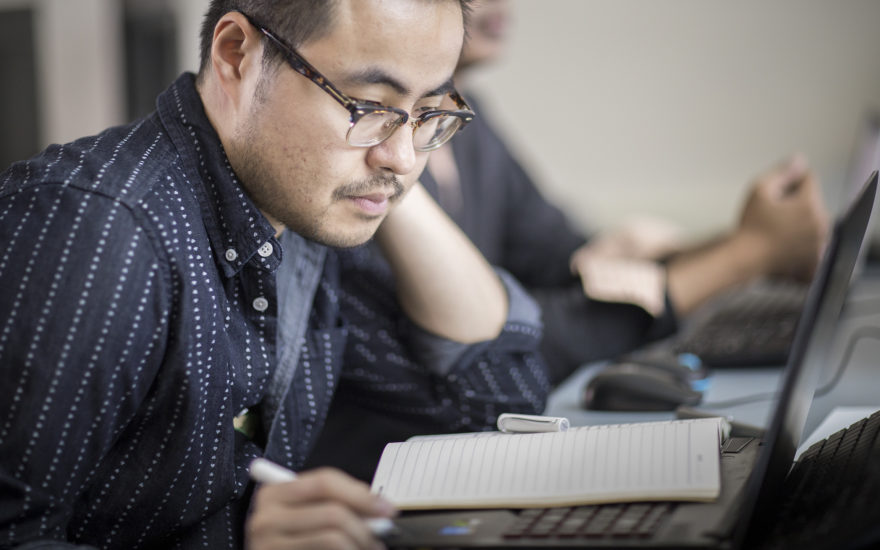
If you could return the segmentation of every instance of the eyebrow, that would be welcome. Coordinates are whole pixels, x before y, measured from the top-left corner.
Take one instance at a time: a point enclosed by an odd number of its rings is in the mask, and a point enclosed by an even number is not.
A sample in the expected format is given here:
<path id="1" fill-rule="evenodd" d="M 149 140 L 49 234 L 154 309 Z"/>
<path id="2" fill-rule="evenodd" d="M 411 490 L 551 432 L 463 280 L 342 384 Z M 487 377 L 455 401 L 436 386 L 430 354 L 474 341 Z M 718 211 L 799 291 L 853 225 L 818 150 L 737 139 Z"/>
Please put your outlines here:
<path id="1" fill-rule="evenodd" d="M 355 72 L 342 79 L 345 84 L 352 85 L 376 84 L 385 85 L 391 88 L 398 94 L 404 96 L 411 96 L 413 91 L 401 82 L 383 70 L 378 68 L 368 68 L 363 70 Z M 445 82 L 436 88 L 425 93 L 421 97 L 431 97 L 444 95 L 454 90 L 452 78 L 451 75 Z"/>

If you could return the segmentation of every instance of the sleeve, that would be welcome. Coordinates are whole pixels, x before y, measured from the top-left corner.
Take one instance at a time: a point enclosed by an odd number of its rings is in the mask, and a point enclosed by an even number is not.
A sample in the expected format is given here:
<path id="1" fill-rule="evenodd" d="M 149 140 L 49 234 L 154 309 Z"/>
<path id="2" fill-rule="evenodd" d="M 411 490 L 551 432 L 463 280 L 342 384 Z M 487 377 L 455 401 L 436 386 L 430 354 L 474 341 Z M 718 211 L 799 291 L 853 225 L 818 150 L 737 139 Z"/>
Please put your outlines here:
<path id="1" fill-rule="evenodd" d="M 371 246 L 340 252 L 341 280 L 340 309 L 349 327 L 349 337 L 343 369 L 323 431 L 309 460 L 309 466 L 334 465 L 362 479 L 370 479 L 384 444 L 418 434 L 480 431 L 494 428 L 498 414 L 505 412 L 540 414 L 544 409 L 550 388 L 544 363 L 538 351 L 541 329 L 536 321 L 534 304 L 512 279 L 504 281 L 512 297 L 509 317 L 500 335 L 494 340 L 477 343 L 455 351 L 455 360 L 448 364 L 434 363 L 431 367 L 423 362 L 424 354 L 415 353 L 411 339 L 413 324 L 407 320 L 396 301 L 389 267 Z M 354 423 L 369 429 L 351 430 Z M 360 451 L 356 453 L 344 450 L 353 448 Z"/>
<path id="2" fill-rule="evenodd" d="M 462 356 L 466 354 L 473 345 L 453 341 L 433 334 L 404 318 L 402 322 L 408 325 L 404 331 L 408 336 L 408 347 L 415 358 L 429 370 L 440 376 L 445 376 L 456 366 Z M 512 276 L 502 269 L 495 267 L 495 271 L 505 288 L 508 296 L 508 315 L 505 324 L 509 326 L 517 325 L 531 327 L 540 330 L 541 324 L 541 310 L 535 301 L 519 284 Z"/>
<path id="3" fill-rule="evenodd" d="M 662 315 L 655 318 L 640 307 L 631 304 L 602 302 L 590 299 L 584 293 L 580 282 L 566 286 L 551 288 L 535 289 L 533 293 L 542 310 L 544 325 L 544 337 L 541 348 L 547 363 L 550 380 L 554 386 L 560 383 L 580 366 L 586 363 L 611 358 L 638 348 L 651 341 L 671 335 L 678 327 L 677 317 L 667 294 L 665 300 L 666 306 Z"/>
<path id="4" fill-rule="evenodd" d="M 29 543 L 25 548 L 66 548 L 67 530 L 80 496 L 88 487 L 96 469 L 134 413 L 149 387 L 153 373 L 144 365 L 157 364 L 162 356 L 167 310 L 161 299 L 163 282 L 154 250 L 126 208 L 104 197 L 59 185 L 40 185 L 0 197 L 0 327 L 0 384 L 6 397 L 0 400 L 0 547 Z"/>

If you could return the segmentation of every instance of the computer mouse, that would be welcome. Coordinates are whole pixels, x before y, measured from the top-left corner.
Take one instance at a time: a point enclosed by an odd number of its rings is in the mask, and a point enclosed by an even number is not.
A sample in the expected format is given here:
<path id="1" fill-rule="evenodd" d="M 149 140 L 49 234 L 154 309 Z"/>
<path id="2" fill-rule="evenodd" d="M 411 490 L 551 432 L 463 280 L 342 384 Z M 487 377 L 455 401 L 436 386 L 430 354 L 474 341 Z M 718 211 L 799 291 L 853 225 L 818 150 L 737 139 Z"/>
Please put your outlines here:
<path id="1" fill-rule="evenodd" d="M 582 406 L 587 409 L 598 410 L 631 411 L 656 411 L 673 410 L 680 405 L 695 405 L 701 403 L 703 392 L 693 387 L 691 380 L 667 369 L 637 363 L 624 362 L 610 364 L 593 377 L 585 386 L 582 393 Z"/>
<path id="2" fill-rule="evenodd" d="M 694 390 L 703 391 L 708 388 L 710 371 L 704 365 L 700 357 L 691 353 L 676 353 L 670 350 L 662 349 L 656 349 L 642 350 L 621 356 L 614 360 L 614 363 L 633 363 L 660 369 L 689 382 Z"/>

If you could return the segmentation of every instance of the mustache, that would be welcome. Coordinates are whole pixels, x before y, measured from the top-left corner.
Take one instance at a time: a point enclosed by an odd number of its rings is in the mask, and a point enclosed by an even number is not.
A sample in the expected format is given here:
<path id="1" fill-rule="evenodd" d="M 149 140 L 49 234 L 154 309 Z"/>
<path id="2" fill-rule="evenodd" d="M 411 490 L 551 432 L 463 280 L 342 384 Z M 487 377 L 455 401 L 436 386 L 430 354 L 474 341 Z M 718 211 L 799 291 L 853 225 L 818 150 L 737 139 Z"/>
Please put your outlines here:
<path id="1" fill-rule="evenodd" d="M 395 201 L 401 197 L 405 190 L 403 185 L 395 175 L 375 175 L 363 180 L 359 180 L 342 186 L 334 190 L 333 194 L 333 198 L 339 200 L 352 196 L 366 195 L 380 190 L 391 189 L 392 193 L 388 200 Z"/>

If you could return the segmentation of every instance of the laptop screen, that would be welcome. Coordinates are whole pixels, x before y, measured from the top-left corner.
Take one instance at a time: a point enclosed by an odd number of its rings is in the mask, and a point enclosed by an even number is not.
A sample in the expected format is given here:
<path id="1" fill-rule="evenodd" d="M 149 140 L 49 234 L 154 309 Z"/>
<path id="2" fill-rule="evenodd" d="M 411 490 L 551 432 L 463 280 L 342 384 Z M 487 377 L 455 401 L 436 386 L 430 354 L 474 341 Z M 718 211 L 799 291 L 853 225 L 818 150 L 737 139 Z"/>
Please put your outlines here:
<path id="1" fill-rule="evenodd" d="M 775 411 L 763 443 L 764 448 L 756 463 L 745 492 L 742 511 L 751 517 L 739 523 L 738 539 L 742 540 L 747 531 L 752 534 L 763 529 L 762 521 L 773 516 L 785 477 L 791 466 L 805 423 L 819 374 L 823 369 L 836 324 L 844 303 L 874 203 L 878 178 L 876 170 L 864 185 L 852 204 L 836 223 L 822 261 L 812 283 L 805 303 L 780 387 Z"/>
<path id="2" fill-rule="evenodd" d="M 865 180 L 875 171 L 880 170 L 880 112 L 871 112 L 863 118 L 855 146 L 852 151 L 844 187 L 845 193 L 845 199 L 847 203 L 859 193 Z M 880 226 L 877 222 L 876 217 L 872 215 L 868 226 L 867 235 L 863 244 L 860 258 L 855 271 L 860 272 L 865 263 L 877 263 L 880 259 Z"/>

